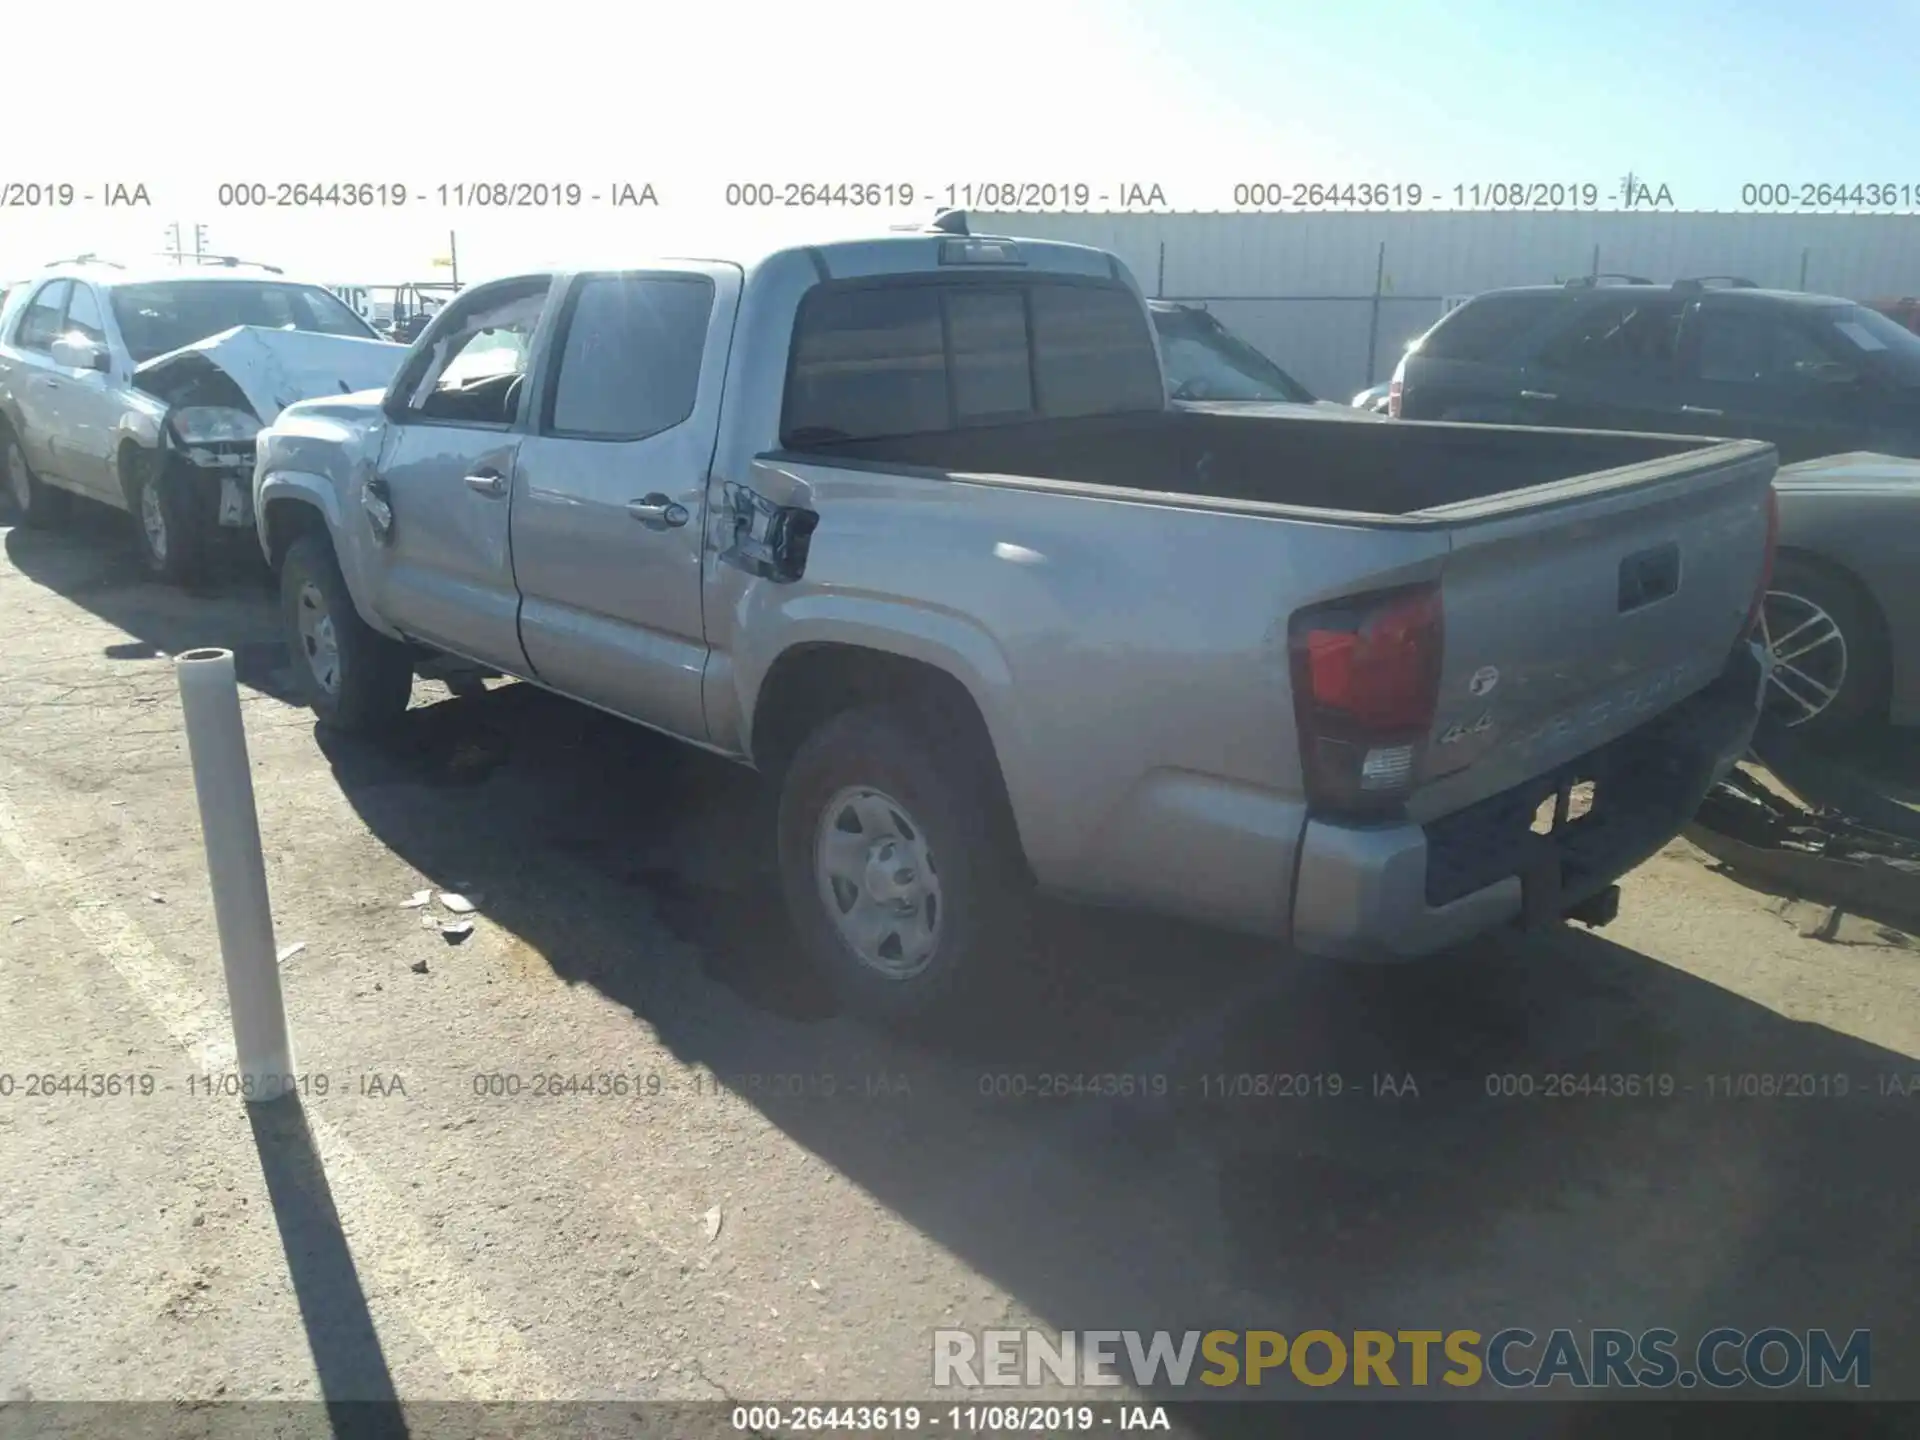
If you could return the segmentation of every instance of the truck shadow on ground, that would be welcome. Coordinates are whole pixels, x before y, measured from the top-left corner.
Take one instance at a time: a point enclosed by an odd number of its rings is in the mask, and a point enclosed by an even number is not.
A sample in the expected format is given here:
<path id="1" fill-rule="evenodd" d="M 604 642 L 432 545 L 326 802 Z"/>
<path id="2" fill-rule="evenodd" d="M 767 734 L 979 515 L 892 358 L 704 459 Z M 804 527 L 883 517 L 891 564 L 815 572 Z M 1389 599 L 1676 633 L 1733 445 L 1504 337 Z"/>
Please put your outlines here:
<path id="1" fill-rule="evenodd" d="M 378 838 L 435 882 L 483 889 L 483 911 L 571 984 L 588 984 L 626 1007 L 680 1057 L 724 1076 L 879 1075 L 907 1082 L 882 1100 L 735 1086 L 789 1135 L 1056 1326 L 1089 1328 L 1497 1328 L 1503 1324 L 1669 1326 L 1687 1335 L 1721 1324 L 1870 1327 L 1885 1338 L 1873 1382 L 1879 1394 L 1920 1393 L 1920 1373 L 1892 1345 L 1920 1316 L 1909 1278 L 1920 1259 L 1909 1207 L 1920 1180 L 1920 1062 L 1776 1012 L 1600 937 L 1572 929 L 1494 940 L 1420 966 L 1378 971 L 1314 965 L 1252 943 L 1151 920 L 1048 907 L 1032 952 L 1011 965 L 989 1015 L 912 1042 L 847 1022 L 795 961 L 770 863 L 770 797 L 751 774 L 526 686 L 504 684 L 482 696 L 417 707 L 391 744 L 321 738 L 342 790 Z"/>

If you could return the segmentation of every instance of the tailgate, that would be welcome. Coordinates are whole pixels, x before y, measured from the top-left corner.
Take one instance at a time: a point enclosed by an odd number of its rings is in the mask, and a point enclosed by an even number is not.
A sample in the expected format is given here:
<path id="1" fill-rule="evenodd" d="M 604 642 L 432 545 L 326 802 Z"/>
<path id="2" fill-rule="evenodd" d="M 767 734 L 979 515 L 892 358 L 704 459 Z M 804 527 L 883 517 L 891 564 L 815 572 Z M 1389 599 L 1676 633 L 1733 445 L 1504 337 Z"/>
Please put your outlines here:
<path id="1" fill-rule="evenodd" d="M 1424 512 L 1422 518 L 1450 521 L 1451 543 L 1442 574 L 1445 639 L 1438 705 L 1423 784 L 1407 805 L 1410 818 L 1425 821 L 1533 778 L 1619 736 L 1707 685 L 1721 673 L 1744 627 L 1763 563 L 1767 524 L 1767 493 L 1778 461 L 1772 446 L 1744 440 L 1634 466 Z"/>

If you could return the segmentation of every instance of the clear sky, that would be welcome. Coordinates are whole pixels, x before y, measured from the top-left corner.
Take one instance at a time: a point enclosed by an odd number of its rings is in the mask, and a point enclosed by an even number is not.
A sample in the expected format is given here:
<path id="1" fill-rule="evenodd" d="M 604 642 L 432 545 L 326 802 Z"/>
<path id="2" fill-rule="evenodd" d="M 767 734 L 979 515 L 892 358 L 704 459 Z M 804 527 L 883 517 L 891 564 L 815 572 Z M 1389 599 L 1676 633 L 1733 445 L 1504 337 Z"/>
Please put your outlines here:
<path id="1" fill-rule="evenodd" d="M 0 274 L 23 273 L 60 254 L 158 250 L 168 222 L 205 223 L 212 248 L 264 259 L 328 283 L 429 278 L 455 230 L 465 279 L 529 264 L 667 253 L 722 253 L 927 217 L 946 186 L 1008 181 L 1087 183 L 1094 195 L 1157 183 L 1172 209 L 1232 209 L 1236 182 L 1415 182 L 1444 195 L 1457 183 L 1591 181 L 1610 196 L 1626 172 L 1668 187 L 1679 209 L 1738 209 L 1743 181 L 1905 185 L 1904 209 L 1920 212 L 1920 4 L 1858 3 L 1440 0 L 1300 5 L 1278 0 L 1196 0 L 1153 5 L 1102 0 L 813 0 L 809 4 L 664 6 L 576 0 L 451 5 L 333 0 L 323 6 L 106 0 L 71 6 L 21 2 L 0 35 L 7 77 L 0 183 L 72 182 L 80 195 L 144 183 L 151 207 L 0 208 Z M 439 187 L 495 181 L 579 182 L 585 195 L 651 182 L 658 207 L 501 210 L 440 204 Z M 725 205 L 728 182 L 911 183 L 916 204 L 896 210 L 746 210 Z M 406 205 L 372 210 L 223 208 L 221 184 L 347 181 L 407 186 Z"/>

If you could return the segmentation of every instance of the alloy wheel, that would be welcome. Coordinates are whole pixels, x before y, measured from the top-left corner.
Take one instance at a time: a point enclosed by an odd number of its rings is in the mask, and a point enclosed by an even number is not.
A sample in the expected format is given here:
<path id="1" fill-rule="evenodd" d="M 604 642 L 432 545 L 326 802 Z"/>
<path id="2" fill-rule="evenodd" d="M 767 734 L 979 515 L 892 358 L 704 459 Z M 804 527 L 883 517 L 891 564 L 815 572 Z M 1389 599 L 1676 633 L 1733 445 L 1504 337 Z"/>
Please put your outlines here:
<path id="1" fill-rule="evenodd" d="M 1762 636 L 1773 662 L 1766 705 L 1768 713 L 1788 727 L 1805 724 L 1829 708 L 1837 698 L 1847 679 L 1849 654 L 1845 635 L 1831 615 L 1812 600 L 1791 592 L 1769 590 L 1762 605 Z"/>
<path id="2" fill-rule="evenodd" d="M 168 558 L 169 544 L 166 515 L 155 483 L 150 482 L 140 486 L 140 518 L 143 532 L 149 553 L 156 564 L 164 566 Z"/>

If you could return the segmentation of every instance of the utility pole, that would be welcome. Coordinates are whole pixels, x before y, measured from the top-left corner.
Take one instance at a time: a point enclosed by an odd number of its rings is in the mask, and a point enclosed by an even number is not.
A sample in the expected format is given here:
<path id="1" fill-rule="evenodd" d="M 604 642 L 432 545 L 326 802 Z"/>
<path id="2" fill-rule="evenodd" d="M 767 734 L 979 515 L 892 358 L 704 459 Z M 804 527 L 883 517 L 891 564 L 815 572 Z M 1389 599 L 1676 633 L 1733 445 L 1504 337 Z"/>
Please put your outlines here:
<path id="1" fill-rule="evenodd" d="M 167 228 L 168 245 L 165 252 L 179 265 L 183 266 L 188 255 L 184 247 L 183 232 L 180 222 L 174 221 Z M 192 255 L 197 266 L 203 263 L 208 250 L 208 240 L 207 225 L 196 221 L 193 226 L 194 249 Z"/>

